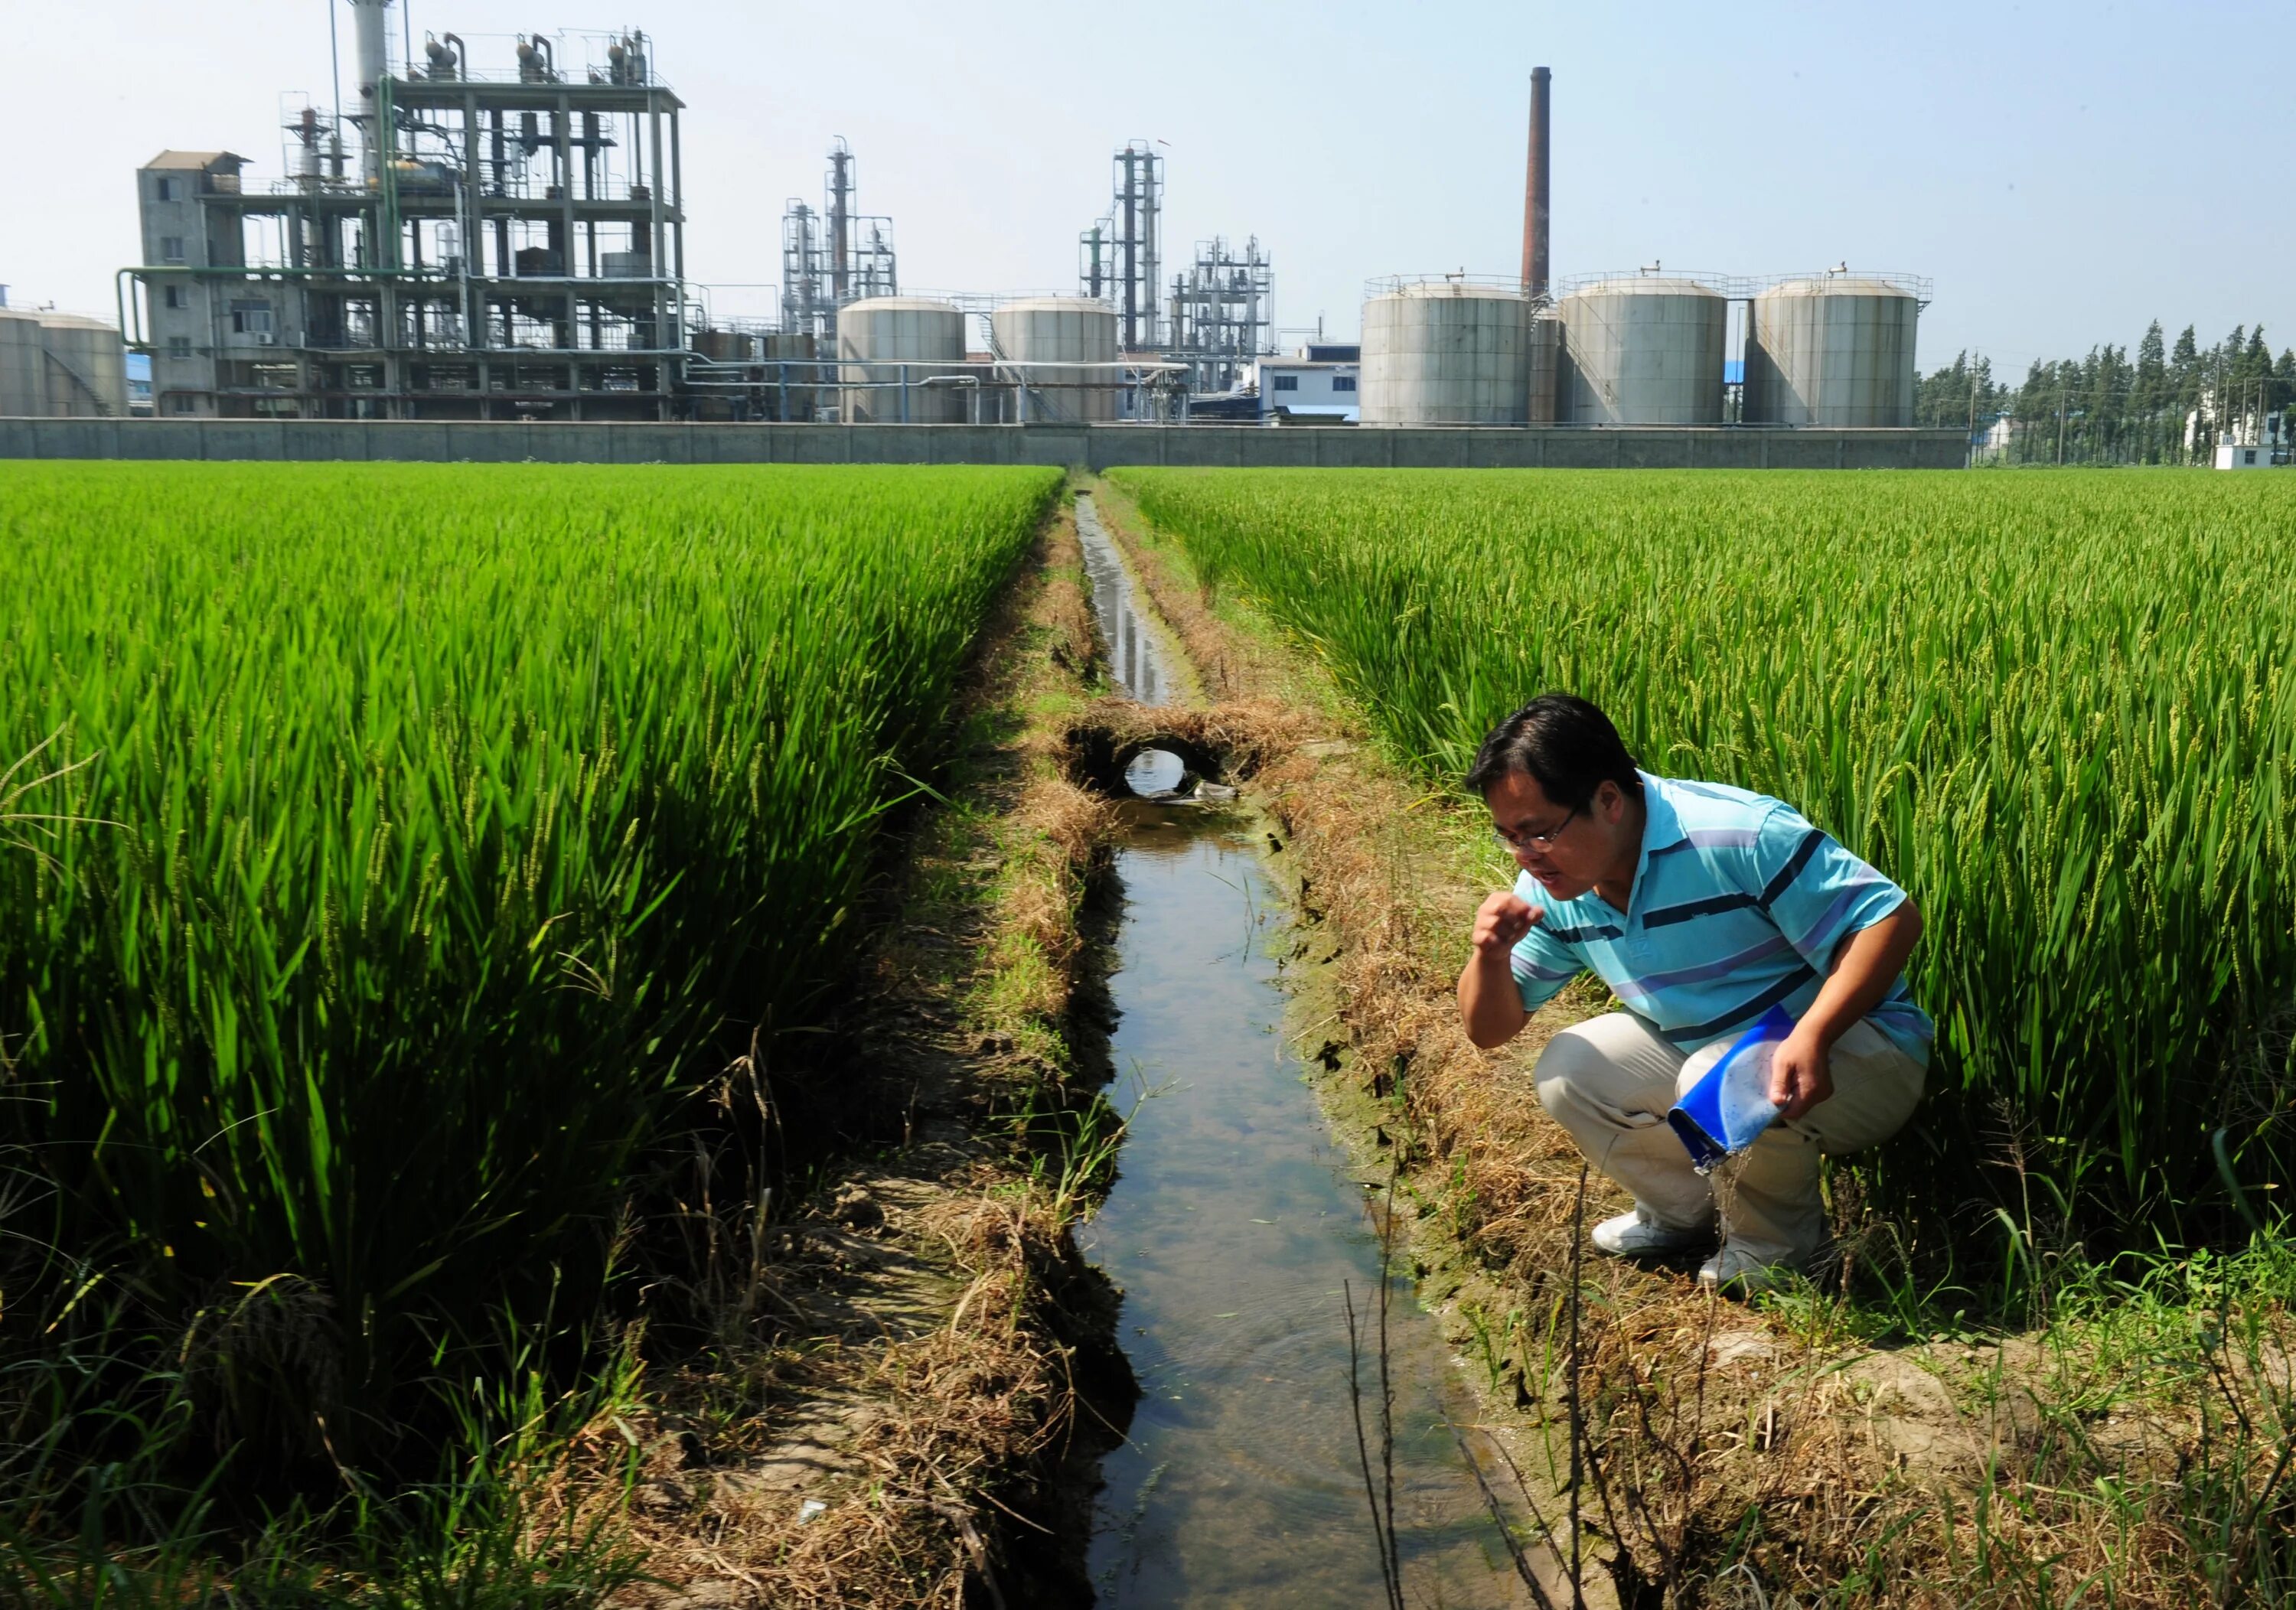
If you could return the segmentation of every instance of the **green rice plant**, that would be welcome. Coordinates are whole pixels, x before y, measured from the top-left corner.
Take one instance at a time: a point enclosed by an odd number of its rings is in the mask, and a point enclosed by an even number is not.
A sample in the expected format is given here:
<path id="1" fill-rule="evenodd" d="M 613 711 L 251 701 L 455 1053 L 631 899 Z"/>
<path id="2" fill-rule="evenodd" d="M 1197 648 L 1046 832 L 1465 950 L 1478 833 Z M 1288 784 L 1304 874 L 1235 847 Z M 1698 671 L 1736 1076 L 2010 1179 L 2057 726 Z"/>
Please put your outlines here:
<path id="1" fill-rule="evenodd" d="M 1317 654 L 1397 752 L 1436 779 L 1456 779 L 1487 727 L 1537 691 L 1567 688 L 1603 704 L 1648 769 L 1732 782 L 1787 799 L 1909 889 L 1929 922 L 1912 981 L 1940 1029 L 1931 1086 L 1943 1094 L 1896 1156 L 1897 1198 L 1953 1206 L 1988 1145 L 1992 1104 L 2004 1098 L 2055 1193 L 2090 1225 L 2138 1218 L 2195 1232 L 2226 1222 L 2210 1137 L 2226 1128 L 2233 1166 L 2253 1185 L 2276 1185 L 2291 1161 L 2285 1051 L 2257 1053 L 2252 1036 L 2284 1026 L 2296 949 L 2296 478 L 2123 471 L 2029 478 L 1763 473 L 1125 470 L 1112 476 L 1181 543 L 1205 584 L 1248 600 Z"/>
<path id="2" fill-rule="evenodd" d="M 20 758 L 0 846 L 0 1148 L 47 1184 L 14 1199 L 8 1243 L 51 1249 L 37 1279 L 101 1280 L 179 1336 L 193 1392 L 218 1434 L 312 1462 L 388 1456 L 405 1406 L 465 1370 L 489 1328 L 547 1315 L 579 1334 L 606 1278 L 636 1161 L 688 1094 L 754 1048 L 779 1076 L 846 979 L 888 809 L 916 790 L 944 745 L 944 707 L 987 609 L 1026 551 L 1061 478 L 1040 470 L 12 465 L 0 486 L 0 772 Z"/>

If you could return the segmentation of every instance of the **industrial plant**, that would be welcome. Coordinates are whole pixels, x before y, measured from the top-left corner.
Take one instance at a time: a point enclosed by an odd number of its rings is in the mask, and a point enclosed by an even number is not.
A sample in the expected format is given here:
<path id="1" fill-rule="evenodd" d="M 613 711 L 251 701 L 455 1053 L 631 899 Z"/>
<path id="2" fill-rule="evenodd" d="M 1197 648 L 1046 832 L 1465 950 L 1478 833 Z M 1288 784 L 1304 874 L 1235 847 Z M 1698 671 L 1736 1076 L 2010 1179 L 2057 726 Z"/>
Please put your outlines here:
<path id="1" fill-rule="evenodd" d="M 1532 74 L 1521 272 L 1506 278 L 1455 274 L 1377 279 L 1367 284 L 1361 326 L 1361 422 L 1373 425 L 1716 427 L 1731 424 L 1835 429 L 1904 429 L 1914 425 L 1916 319 L 1931 294 L 1928 280 L 1907 274 L 1834 270 L 1762 279 L 1663 269 L 1663 265 L 1551 282 L 1551 71 L 1541 66 Z"/>
<path id="2" fill-rule="evenodd" d="M 933 425 L 1226 422 L 1379 427 L 1905 429 L 1913 423 L 1916 325 L 1931 286 L 1918 276 L 1849 267 L 1759 278 L 1648 266 L 1555 280 L 1550 274 L 1551 74 L 1533 72 L 1519 271 L 1386 276 L 1367 282 L 1357 344 L 1308 339 L 1280 352 L 1269 250 L 1255 234 L 1197 241 L 1167 276 L 1165 158 L 1154 142 L 1133 139 L 1113 152 L 1107 210 L 1079 232 L 1073 286 L 996 291 L 923 290 L 905 282 L 890 217 L 862 210 L 859 158 L 841 137 L 829 143 L 820 198 L 786 202 L 776 263 L 759 274 L 726 265 L 726 287 L 777 279 L 759 313 L 718 313 L 736 300 L 686 261 L 682 101 L 659 73 L 644 32 L 529 34 L 495 42 L 414 32 L 396 0 L 341 0 L 336 103 L 286 107 L 281 176 L 258 183 L 247 157 L 224 150 L 165 150 L 137 171 L 142 249 L 119 278 L 125 346 L 150 358 L 152 409 L 164 417 L 327 420 L 763 421 Z M 99 323 L 0 309 L 0 413 L 125 413 L 119 340 Z"/>

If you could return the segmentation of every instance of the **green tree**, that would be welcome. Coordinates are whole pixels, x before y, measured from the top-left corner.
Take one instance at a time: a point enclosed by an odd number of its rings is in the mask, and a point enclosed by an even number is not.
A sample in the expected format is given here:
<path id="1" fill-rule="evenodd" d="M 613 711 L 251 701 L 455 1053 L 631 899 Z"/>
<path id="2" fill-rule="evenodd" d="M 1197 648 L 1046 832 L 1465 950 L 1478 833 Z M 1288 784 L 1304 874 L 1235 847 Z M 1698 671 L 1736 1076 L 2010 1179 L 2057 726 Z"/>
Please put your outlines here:
<path id="1" fill-rule="evenodd" d="M 2163 462 L 2174 436 L 2164 429 L 2164 414 L 2174 403 L 2169 389 L 2164 335 L 2159 320 L 2152 321 L 2141 340 L 2131 381 L 2128 409 L 2136 436 L 2137 462 L 2151 463 Z"/>
<path id="2" fill-rule="evenodd" d="M 2182 462 L 2194 451 L 2185 434 L 2185 420 L 2201 406 L 2205 363 L 2198 347 L 2194 327 L 2188 323 L 2177 339 L 2170 358 L 2172 407 L 2174 416 L 2175 443 L 2172 456 Z"/>
<path id="3" fill-rule="evenodd" d="M 1989 360 L 1980 355 L 1972 359 L 1965 349 L 1957 354 L 1952 364 L 1916 377 L 1915 418 L 1917 425 L 1939 428 L 1980 426 L 1997 407 L 1997 389 L 1992 381 Z"/>

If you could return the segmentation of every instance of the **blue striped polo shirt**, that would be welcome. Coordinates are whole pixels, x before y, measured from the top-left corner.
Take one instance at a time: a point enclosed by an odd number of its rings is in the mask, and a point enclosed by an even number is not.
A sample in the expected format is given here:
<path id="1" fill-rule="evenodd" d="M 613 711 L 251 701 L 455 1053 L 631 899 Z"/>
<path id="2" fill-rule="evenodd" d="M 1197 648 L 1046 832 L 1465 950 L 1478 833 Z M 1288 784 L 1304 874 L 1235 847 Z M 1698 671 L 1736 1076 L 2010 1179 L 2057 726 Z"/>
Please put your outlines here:
<path id="1" fill-rule="evenodd" d="M 1558 901 L 1524 871 L 1513 892 L 1545 914 L 1512 952 L 1512 969 L 1527 1009 L 1536 1009 L 1582 970 L 1595 973 L 1627 1008 L 1685 1052 L 1742 1031 L 1775 1003 L 1799 1017 L 1814 1002 L 1836 950 L 1848 936 L 1885 917 L 1907 898 L 1899 887 L 1781 801 L 1723 785 L 1641 774 L 1647 820 L 1628 911 L 1621 913 L 1592 890 L 1571 901 Z M 1935 1026 L 1914 1002 L 1902 975 L 1868 1019 L 1917 1063 L 1927 1064 Z"/>

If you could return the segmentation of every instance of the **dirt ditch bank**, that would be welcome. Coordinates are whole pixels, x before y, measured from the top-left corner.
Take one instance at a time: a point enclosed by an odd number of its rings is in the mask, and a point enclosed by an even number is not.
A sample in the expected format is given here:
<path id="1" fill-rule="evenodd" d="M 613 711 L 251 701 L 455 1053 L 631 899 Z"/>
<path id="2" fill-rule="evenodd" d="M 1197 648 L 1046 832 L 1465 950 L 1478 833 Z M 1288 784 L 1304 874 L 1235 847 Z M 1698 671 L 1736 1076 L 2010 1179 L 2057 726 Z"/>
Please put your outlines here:
<path id="1" fill-rule="evenodd" d="M 1120 1435 L 1135 1390 L 1112 1336 L 1111 1294 L 1077 1253 L 1072 1229 L 1081 1207 L 1103 1181 L 1101 1027 L 1089 899 L 1106 865 L 1107 799 L 1070 780 L 1070 720 L 1092 697 L 1099 654 L 1073 532 L 1065 513 L 1054 521 L 988 634 L 961 708 L 961 752 L 945 796 L 921 821 L 902 877 L 871 919 L 883 932 L 867 985 L 840 1016 L 880 1122 L 852 1160 L 816 1181 L 802 1208 L 767 1214 L 758 1245 L 724 1248 L 723 1343 L 696 1365 L 650 1384 L 644 1407 L 595 1430 L 591 1470 L 574 1472 L 571 1502 L 609 1503 L 635 1448 L 627 1529 L 652 1580 L 616 1602 L 665 1610 L 715 1606 L 1066 1605 L 1086 1602 L 1077 1500 L 1094 1457 Z"/>
<path id="2" fill-rule="evenodd" d="M 1381 754 L 1313 658 L 1238 601 L 1201 587 L 1177 543 L 1149 527 L 1118 488 L 1098 482 L 1095 500 L 1144 593 L 1199 671 L 1216 720 L 1252 759 L 1251 795 L 1272 819 L 1285 889 L 1299 911 L 1294 975 L 1306 982 L 1292 1027 L 1323 1071 L 1327 1109 L 1365 1160 L 1391 1156 L 1420 1290 L 1479 1389 L 1486 1428 L 1532 1467 L 1529 1491 L 1563 1557 L 1578 1549 L 1587 1597 L 1631 1603 L 2057 1604 L 2088 1593 L 2121 1604 L 2282 1603 L 2296 1393 L 2287 1386 L 2289 1259 L 2261 1246 L 2234 1272 L 2207 1258 L 2161 1259 L 2122 1275 L 2080 1271 L 2031 1224 L 2022 1245 L 2058 1283 L 2014 1323 L 1956 1316 L 1951 1293 L 1876 1292 L 1863 1268 L 1888 1263 L 1890 1227 L 1863 1212 L 1850 1175 L 1837 1173 L 1831 1207 L 1849 1259 L 1828 1285 L 1749 1309 L 1698 1292 L 1693 1263 L 1646 1270 L 1578 1254 L 1579 1226 L 1626 1205 L 1598 1175 L 1585 1186 L 1576 1149 L 1538 1108 L 1528 1073 L 1546 1037 L 1603 1004 L 1582 983 L 1540 1014 L 1522 1042 L 1493 1055 L 1466 1042 L 1451 994 L 1469 919 L 1482 895 L 1505 879 L 1483 828 Z"/>

